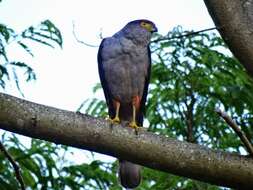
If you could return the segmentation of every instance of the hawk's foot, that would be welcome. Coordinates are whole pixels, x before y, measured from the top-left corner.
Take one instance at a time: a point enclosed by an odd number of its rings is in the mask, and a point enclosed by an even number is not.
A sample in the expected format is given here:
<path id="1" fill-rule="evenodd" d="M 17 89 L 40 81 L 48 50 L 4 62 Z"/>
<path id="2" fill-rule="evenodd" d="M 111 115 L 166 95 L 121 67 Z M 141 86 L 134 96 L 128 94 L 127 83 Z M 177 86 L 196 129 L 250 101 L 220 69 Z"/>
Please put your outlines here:
<path id="1" fill-rule="evenodd" d="M 111 123 L 112 124 L 119 124 L 120 122 L 120 118 L 116 116 L 117 117 L 112 118 L 114 119 L 109 118 L 109 120 Z"/>
<path id="2" fill-rule="evenodd" d="M 134 128 L 132 129 L 136 129 L 135 130 L 136 135 L 138 135 L 138 132 L 140 128 L 140 125 L 139 127 L 135 121 L 132 121 L 129 125 L 129 127 Z"/>

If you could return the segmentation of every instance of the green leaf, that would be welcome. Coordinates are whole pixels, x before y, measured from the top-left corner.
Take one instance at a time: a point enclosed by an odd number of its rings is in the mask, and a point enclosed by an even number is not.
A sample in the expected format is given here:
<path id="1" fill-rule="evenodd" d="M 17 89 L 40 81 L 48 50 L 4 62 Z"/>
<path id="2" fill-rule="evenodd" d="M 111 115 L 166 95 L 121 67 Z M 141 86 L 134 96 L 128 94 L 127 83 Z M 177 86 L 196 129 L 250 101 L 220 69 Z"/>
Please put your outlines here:
<path id="1" fill-rule="evenodd" d="M 23 43 L 20 41 L 16 42 L 28 53 L 33 57 L 34 57 L 33 53 L 32 52 L 27 45 Z"/>
<path id="2" fill-rule="evenodd" d="M 51 42 L 53 42 L 62 47 L 63 42 L 62 37 L 60 31 L 51 21 L 47 20 L 46 20 L 42 22 L 36 27 L 31 26 L 26 30 L 22 32 L 22 37 L 25 38 L 26 38 L 44 45 L 54 48 L 54 44 Z"/>
<path id="3" fill-rule="evenodd" d="M 14 31 L 13 29 L 9 28 L 5 25 L 0 23 L 0 40 L 2 35 L 3 36 L 5 40 L 6 44 L 8 42 L 12 35 L 13 35 Z"/>

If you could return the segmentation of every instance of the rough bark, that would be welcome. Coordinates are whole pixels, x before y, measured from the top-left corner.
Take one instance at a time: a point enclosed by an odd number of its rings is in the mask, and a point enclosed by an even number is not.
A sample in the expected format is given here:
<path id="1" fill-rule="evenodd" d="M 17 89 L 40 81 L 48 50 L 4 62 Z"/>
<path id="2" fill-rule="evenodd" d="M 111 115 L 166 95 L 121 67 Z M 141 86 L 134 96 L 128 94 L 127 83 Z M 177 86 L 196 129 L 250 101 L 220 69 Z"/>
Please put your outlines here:
<path id="1" fill-rule="evenodd" d="M 226 43 L 229 47 L 232 52 L 244 66 L 252 78 L 253 76 L 253 17 L 253 0 L 204 0 L 210 14 L 221 35 Z"/>
<path id="2" fill-rule="evenodd" d="M 101 118 L 94 118 L 90 116 L 62 110 L 30 102 L 16 98 L 12 96 L 0 93 L 0 128 L 30 137 L 37 138 L 60 144 L 68 145 L 109 155 L 127 160 L 155 169 L 186 177 L 192 178 L 218 185 L 243 189 L 253 189 L 253 159 L 248 157 L 209 149 L 199 145 L 183 142 L 163 136 L 158 135 L 142 130 L 139 131 L 138 135 L 131 129 L 119 126 L 111 126 L 108 122 Z"/>

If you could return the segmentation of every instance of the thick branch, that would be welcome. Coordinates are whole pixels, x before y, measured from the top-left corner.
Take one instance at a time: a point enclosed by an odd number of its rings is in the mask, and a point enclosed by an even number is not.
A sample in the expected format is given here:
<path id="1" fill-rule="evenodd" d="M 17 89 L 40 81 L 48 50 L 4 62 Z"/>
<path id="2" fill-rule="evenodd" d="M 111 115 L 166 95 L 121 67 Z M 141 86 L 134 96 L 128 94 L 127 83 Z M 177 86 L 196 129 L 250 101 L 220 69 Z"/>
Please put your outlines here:
<path id="1" fill-rule="evenodd" d="M 204 1 L 213 20 L 221 35 L 233 53 L 245 67 L 249 74 L 253 77 L 253 28 L 253 0 L 204 0 Z"/>
<path id="2" fill-rule="evenodd" d="M 109 123 L 103 119 L 95 118 L 89 116 L 45 106 L 33 103 L 0 93 L 0 128 L 31 137 L 42 139 L 56 143 L 64 144 L 105 154 L 124 159 L 155 169 L 171 173 L 178 175 L 192 178 L 218 185 L 243 189 L 253 189 L 253 160 L 247 157 L 210 149 L 194 144 L 183 142 L 163 136 L 156 135 L 149 132 L 140 131 L 138 135 L 131 129 L 118 126 L 110 127 Z"/>

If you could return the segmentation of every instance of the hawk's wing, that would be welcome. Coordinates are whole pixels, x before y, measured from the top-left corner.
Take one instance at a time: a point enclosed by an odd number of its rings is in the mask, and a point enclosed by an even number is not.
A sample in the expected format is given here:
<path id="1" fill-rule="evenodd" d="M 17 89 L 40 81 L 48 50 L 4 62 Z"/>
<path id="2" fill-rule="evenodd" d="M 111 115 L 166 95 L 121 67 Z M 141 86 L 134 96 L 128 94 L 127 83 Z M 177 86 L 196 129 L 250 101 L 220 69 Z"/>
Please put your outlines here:
<path id="1" fill-rule="evenodd" d="M 106 101 L 108 108 L 110 118 L 114 117 L 115 115 L 115 111 L 113 107 L 112 97 L 110 93 L 110 91 L 108 87 L 108 83 L 105 78 L 105 74 L 103 66 L 103 63 L 102 52 L 104 45 L 103 45 L 106 39 L 103 39 L 99 47 L 97 58 L 98 62 L 98 65 L 99 75 L 101 83 L 104 93 L 106 100 Z"/>
<path id="2" fill-rule="evenodd" d="M 147 74 L 145 80 L 145 84 L 142 97 L 140 107 L 140 111 L 139 115 L 137 119 L 138 124 L 141 126 L 143 125 L 143 119 L 145 111 L 145 105 L 147 97 L 148 91 L 148 87 L 150 82 L 151 68 L 151 52 L 149 46 L 148 47 L 148 60 L 149 64 L 148 62 Z"/>

